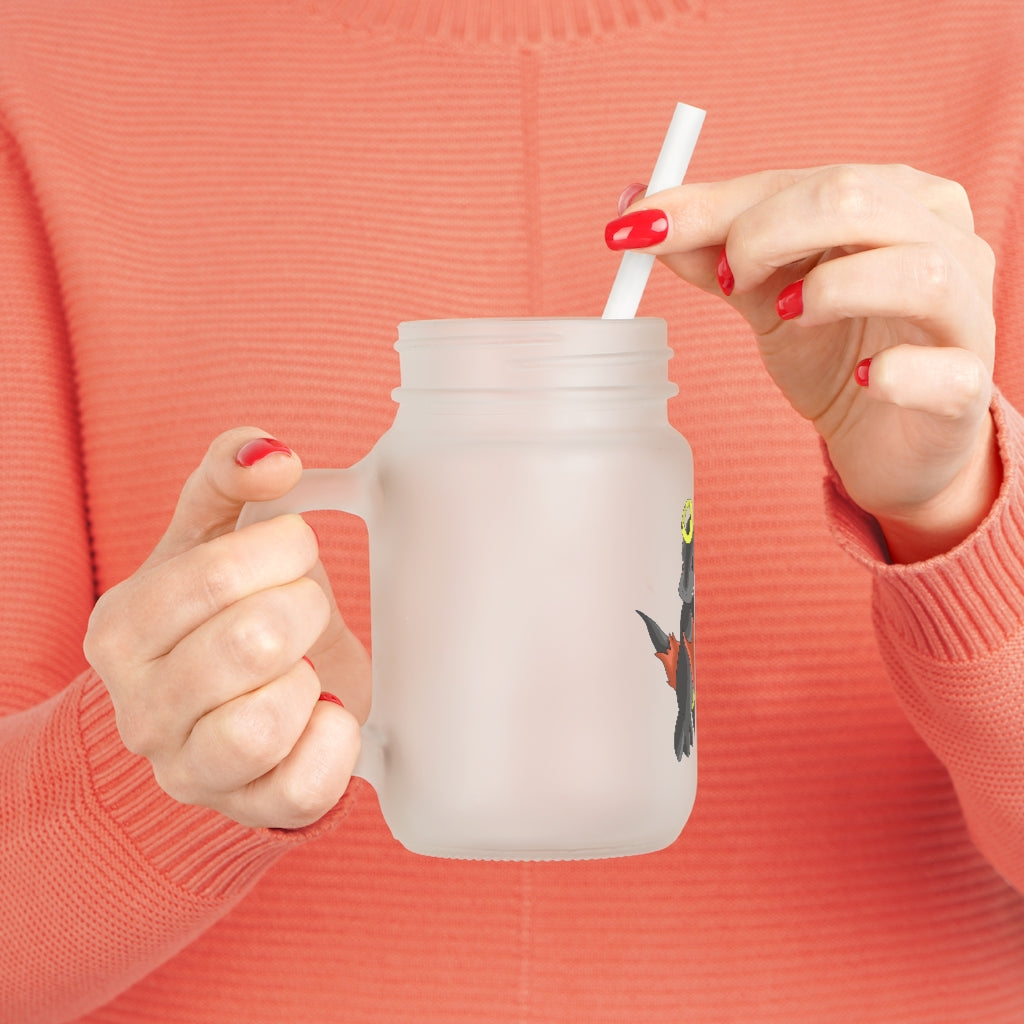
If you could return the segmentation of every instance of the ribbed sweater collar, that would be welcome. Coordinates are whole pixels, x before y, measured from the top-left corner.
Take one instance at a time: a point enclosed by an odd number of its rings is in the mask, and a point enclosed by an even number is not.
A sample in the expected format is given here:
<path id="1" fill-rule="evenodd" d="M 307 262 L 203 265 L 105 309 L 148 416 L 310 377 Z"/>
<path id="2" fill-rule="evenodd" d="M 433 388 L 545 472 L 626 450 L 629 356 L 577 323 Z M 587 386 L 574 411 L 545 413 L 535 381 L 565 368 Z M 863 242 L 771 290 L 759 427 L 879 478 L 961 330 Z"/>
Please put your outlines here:
<path id="1" fill-rule="evenodd" d="M 437 40 L 533 45 L 614 34 L 658 24 L 677 14 L 697 12 L 706 6 L 707 0 L 321 0 L 320 6 L 327 9 L 331 17 L 353 28 Z"/>

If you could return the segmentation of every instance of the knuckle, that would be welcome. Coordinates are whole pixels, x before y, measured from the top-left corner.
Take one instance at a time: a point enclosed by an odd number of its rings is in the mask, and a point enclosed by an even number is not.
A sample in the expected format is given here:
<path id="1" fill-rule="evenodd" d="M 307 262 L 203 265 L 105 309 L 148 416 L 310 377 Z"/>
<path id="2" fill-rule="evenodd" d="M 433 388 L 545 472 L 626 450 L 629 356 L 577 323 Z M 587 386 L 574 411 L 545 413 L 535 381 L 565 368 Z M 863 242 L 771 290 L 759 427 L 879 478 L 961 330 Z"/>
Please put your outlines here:
<path id="1" fill-rule="evenodd" d="M 988 396 L 991 386 L 991 377 L 979 358 L 973 357 L 960 359 L 951 371 L 953 386 L 951 391 L 959 401 L 958 415 L 976 406 L 981 398 Z"/>
<path id="2" fill-rule="evenodd" d="M 89 621 L 83 640 L 82 648 L 85 659 L 92 668 L 99 672 L 108 659 L 108 655 L 111 645 L 110 637 L 102 624 L 95 608 Z"/>
<path id="3" fill-rule="evenodd" d="M 842 222 L 861 222 L 870 220 L 877 214 L 879 199 L 874 183 L 864 171 L 852 165 L 840 165 L 830 169 L 823 180 L 821 199 L 824 210 L 834 218 Z"/>
<path id="4" fill-rule="evenodd" d="M 907 185 L 919 176 L 917 170 L 908 164 L 899 162 L 895 162 L 884 165 L 884 169 L 889 172 L 891 176 L 901 183 Z"/>
<path id="5" fill-rule="evenodd" d="M 268 608 L 248 609 L 244 614 L 240 614 L 222 637 L 226 660 L 246 674 L 264 676 L 268 667 L 272 666 L 284 656 L 287 644 L 287 637 L 279 622 Z"/>
<path id="6" fill-rule="evenodd" d="M 286 586 L 265 591 L 238 605 L 226 620 L 219 639 L 221 657 L 244 674 L 265 680 L 292 662 L 315 641 L 329 623 L 331 610 L 327 596 L 317 582 L 307 577 L 303 577 Z"/>
<path id="7" fill-rule="evenodd" d="M 124 631 L 125 616 L 121 598 L 122 586 L 118 585 L 107 592 L 98 599 L 91 612 L 83 642 L 83 652 L 90 665 L 99 672 L 102 667 L 121 661 L 127 652 Z"/>
<path id="8" fill-rule="evenodd" d="M 776 194 L 796 184 L 804 178 L 804 172 L 790 168 L 781 168 L 764 172 L 761 193 L 761 197 L 766 198 Z"/>
<path id="9" fill-rule="evenodd" d="M 202 603 L 212 609 L 221 609 L 232 604 L 244 595 L 246 583 L 244 571 L 238 561 L 213 550 L 201 566 L 196 583 Z"/>
<path id="10" fill-rule="evenodd" d="M 915 247 L 910 268 L 912 283 L 915 289 L 927 299 L 934 301 L 946 295 L 949 291 L 954 274 L 952 260 L 949 252 L 940 246 L 924 243 Z"/>
<path id="11" fill-rule="evenodd" d="M 206 805 L 206 795 L 193 776 L 183 768 L 179 761 L 173 760 L 151 762 L 154 779 L 160 788 L 179 803 L 190 805 Z"/>
<path id="12" fill-rule="evenodd" d="M 314 759 L 312 766 L 307 764 L 307 771 L 300 773 L 290 773 L 288 778 L 282 782 L 281 797 L 289 815 L 297 826 L 314 822 L 324 815 L 334 804 L 339 796 L 333 783 L 333 775 L 326 764 L 319 767 Z"/>
<path id="13" fill-rule="evenodd" d="M 967 189 L 958 181 L 936 177 L 930 180 L 930 185 L 923 198 L 924 204 L 939 217 L 964 231 L 974 232 L 974 214 Z"/>
<path id="14" fill-rule="evenodd" d="M 938 358 L 930 361 L 930 370 L 923 369 L 919 378 L 928 382 L 927 391 L 930 397 L 929 412 L 938 418 L 951 423 L 974 419 L 983 405 L 987 406 L 991 388 L 991 378 L 981 359 L 966 350 L 942 350 Z"/>
<path id="15" fill-rule="evenodd" d="M 963 213 L 971 213 L 971 205 L 969 195 L 964 185 L 957 181 L 948 179 L 939 179 L 938 189 L 940 202 L 945 207 Z"/>
<path id="16" fill-rule="evenodd" d="M 159 714 L 143 688 L 137 686 L 134 691 L 114 701 L 115 723 L 123 744 L 128 751 L 151 761 L 157 758 L 172 745 L 172 737 L 177 736 L 177 729 L 163 716 Z"/>
<path id="17" fill-rule="evenodd" d="M 322 734 L 316 742 L 309 744 L 304 752 L 302 771 L 290 773 L 282 783 L 282 795 L 297 823 L 306 824 L 316 821 L 334 806 L 346 788 L 361 745 L 361 737 L 358 724 L 352 716 L 337 716 L 330 735 Z"/>
<path id="18" fill-rule="evenodd" d="M 281 716 L 270 702 L 256 695 L 241 701 L 224 718 L 219 739 L 224 753 L 229 760 L 252 764 L 259 775 L 271 769 L 287 755 L 291 747 Z"/>
<path id="19" fill-rule="evenodd" d="M 115 709 L 115 723 L 123 744 L 128 751 L 139 756 L 149 757 L 156 752 L 158 744 L 158 733 L 148 725 L 147 717 L 138 707 L 131 705 L 118 705 Z"/>

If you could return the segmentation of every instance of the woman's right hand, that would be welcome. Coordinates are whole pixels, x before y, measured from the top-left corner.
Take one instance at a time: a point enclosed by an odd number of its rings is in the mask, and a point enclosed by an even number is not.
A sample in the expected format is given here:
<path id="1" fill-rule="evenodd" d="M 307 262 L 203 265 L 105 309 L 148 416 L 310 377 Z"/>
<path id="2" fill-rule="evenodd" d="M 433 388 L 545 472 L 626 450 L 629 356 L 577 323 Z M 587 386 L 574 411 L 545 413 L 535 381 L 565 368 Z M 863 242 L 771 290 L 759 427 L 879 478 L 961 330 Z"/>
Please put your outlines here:
<path id="1" fill-rule="evenodd" d="M 826 167 L 764 171 L 721 182 L 688 184 L 642 200 L 606 228 L 607 243 L 615 249 L 642 249 L 660 256 L 680 277 L 726 300 L 750 323 L 766 370 L 795 410 L 811 422 L 827 445 L 829 457 L 850 498 L 879 522 L 893 562 L 914 562 L 940 555 L 966 539 L 987 516 L 1001 489 L 1002 469 L 991 406 L 996 335 L 993 307 L 994 253 L 975 232 L 972 208 L 963 186 L 907 166 L 837 165 Z M 623 201 L 636 200 L 632 186 Z"/>
<path id="2" fill-rule="evenodd" d="M 369 660 L 361 644 L 343 623 L 321 563 L 316 535 L 298 515 L 285 515 L 235 531 L 235 522 L 244 502 L 279 498 L 298 482 L 302 463 L 289 449 L 252 428 L 239 428 L 218 437 L 183 489 L 170 527 L 149 558 L 134 575 L 105 593 L 94 608 L 85 641 L 85 655 L 111 692 L 120 736 L 129 750 L 150 760 L 157 783 L 177 801 L 212 808 L 247 826 L 298 828 L 316 821 L 334 805 L 347 788 L 360 746 L 358 721 L 368 712 L 370 695 Z M 321 675 L 344 700 L 345 708 L 321 698 Z"/>

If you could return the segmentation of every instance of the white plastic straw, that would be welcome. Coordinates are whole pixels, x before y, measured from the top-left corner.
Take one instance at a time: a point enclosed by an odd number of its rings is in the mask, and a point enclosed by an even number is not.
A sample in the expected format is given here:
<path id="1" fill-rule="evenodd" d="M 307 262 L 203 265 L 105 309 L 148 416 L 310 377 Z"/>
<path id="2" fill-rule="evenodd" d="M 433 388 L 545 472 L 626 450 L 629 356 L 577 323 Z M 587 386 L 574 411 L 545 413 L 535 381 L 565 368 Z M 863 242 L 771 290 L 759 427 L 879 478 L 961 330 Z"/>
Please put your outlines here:
<path id="1" fill-rule="evenodd" d="M 705 110 L 678 102 L 646 190 L 649 195 L 681 184 L 697 142 L 705 117 Z M 623 253 L 618 272 L 612 286 L 602 317 L 606 319 L 628 319 L 635 316 L 655 259 L 653 254 L 628 250 Z"/>

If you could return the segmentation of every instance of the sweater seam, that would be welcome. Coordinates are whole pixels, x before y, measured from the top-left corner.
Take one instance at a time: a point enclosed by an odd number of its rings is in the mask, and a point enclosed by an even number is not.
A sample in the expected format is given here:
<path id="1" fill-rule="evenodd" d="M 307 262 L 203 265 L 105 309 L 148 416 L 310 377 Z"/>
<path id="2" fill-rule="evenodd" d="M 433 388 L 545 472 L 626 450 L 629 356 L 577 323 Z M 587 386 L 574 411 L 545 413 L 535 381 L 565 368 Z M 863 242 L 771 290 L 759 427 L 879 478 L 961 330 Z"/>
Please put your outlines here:
<path id="1" fill-rule="evenodd" d="M 38 230 L 45 249 L 47 268 L 51 277 L 56 299 L 56 312 L 60 326 L 60 338 L 69 378 L 68 385 L 74 431 L 73 441 L 78 454 L 77 479 L 79 504 L 88 545 L 93 598 L 99 595 L 99 578 L 97 554 L 90 508 L 84 449 L 84 419 L 82 411 L 80 370 L 71 338 L 71 329 L 68 321 L 64 287 L 55 253 L 52 236 L 45 218 L 37 184 L 32 175 L 30 165 L 10 126 L 6 111 L 0 103 L 0 155 L 9 162 L 13 176 L 22 182 L 30 204 L 32 218 Z"/>

